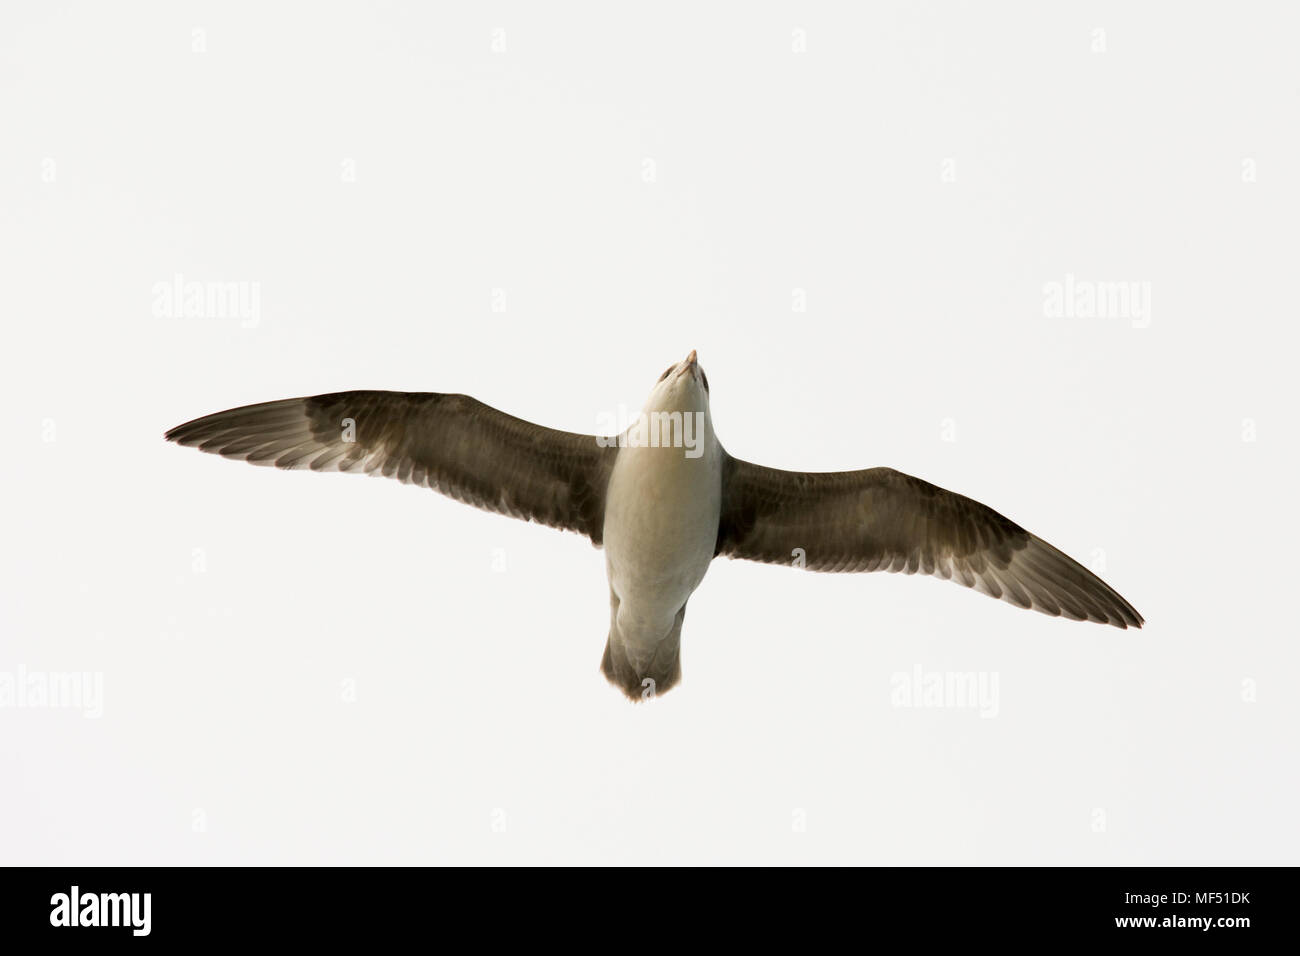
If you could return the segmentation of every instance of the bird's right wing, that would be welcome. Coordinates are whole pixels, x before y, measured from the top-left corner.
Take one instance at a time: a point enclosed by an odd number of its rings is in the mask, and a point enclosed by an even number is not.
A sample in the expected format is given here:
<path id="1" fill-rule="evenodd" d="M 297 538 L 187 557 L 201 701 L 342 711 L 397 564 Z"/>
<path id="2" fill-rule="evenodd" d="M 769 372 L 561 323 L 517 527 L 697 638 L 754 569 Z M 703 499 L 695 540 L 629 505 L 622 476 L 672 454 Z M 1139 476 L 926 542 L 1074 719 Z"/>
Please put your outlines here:
<path id="1" fill-rule="evenodd" d="M 170 429 L 166 439 L 230 458 L 283 468 L 366 473 L 418 484 L 485 510 L 584 534 L 601 544 L 606 486 L 617 448 L 603 446 L 597 438 L 538 426 L 506 414 L 462 394 L 351 391 L 251 405 L 212 414 Z"/>
<path id="2" fill-rule="evenodd" d="M 792 564 L 818 571 L 924 573 L 951 580 L 1022 607 L 1052 615 L 1128 627 L 1141 627 L 1143 617 L 1121 596 L 1091 572 L 1049 544 L 981 503 L 888 468 L 832 473 L 789 472 L 751 464 L 728 456 L 724 466 L 722 514 L 716 554 L 770 563 Z"/>

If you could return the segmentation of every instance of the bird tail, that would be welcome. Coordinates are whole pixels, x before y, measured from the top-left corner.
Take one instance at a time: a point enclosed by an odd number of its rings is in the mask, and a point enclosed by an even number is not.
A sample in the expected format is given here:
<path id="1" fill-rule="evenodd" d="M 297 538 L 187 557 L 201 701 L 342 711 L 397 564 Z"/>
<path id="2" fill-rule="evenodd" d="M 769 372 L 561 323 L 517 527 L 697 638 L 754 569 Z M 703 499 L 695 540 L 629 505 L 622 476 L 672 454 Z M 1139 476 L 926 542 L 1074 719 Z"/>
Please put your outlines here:
<path id="1" fill-rule="evenodd" d="M 611 683 L 620 688 L 629 699 L 635 701 L 649 700 L 675 686 L 680 679 L 680 635 L 684 617 L 685 607 L 678 611 L 670 632 L 656 644 L 647 660 L 644 655 L 633 655 L 617 624 L 617 600 L 612 598 L 614 606 L 611 616 L 611 625 L 601 665 L 602 672 Z"/>

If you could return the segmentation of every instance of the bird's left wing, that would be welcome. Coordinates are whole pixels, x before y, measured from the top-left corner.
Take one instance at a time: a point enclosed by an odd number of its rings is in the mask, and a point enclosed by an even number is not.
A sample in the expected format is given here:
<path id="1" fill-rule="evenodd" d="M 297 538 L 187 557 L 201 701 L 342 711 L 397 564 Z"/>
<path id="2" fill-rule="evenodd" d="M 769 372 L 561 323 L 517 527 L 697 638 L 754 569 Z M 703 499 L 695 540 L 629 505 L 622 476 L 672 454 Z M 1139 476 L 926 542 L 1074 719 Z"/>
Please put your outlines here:
<path id="1" fill-rule="evenodd" d="M 764 562 L 790 564 L 818 571 L 924 573 L 951 580 L 1016 605 L 1052 615 L 1128 627 L 1141 627 L 1143 617 L 1121 596 L 1091 572 L 1043 540 L 981 503 L 888 468 L 832 473 L 789 472 L 753 464 L 729 457 L 724 462 L 722 512 L 716 554 Z"/>
<path id="2" fill-rule="evenodd" d="M 462 394 L 350 391 L 250 405 L 212 414 L 170 429 L 166 439 L 223 456 L 281 468 L 368 473 L 417 484 L 486 510 L 584 534 L 601 544 L 606 486 L 617 447 L 603 447 L 596 437 L 549 429 L 513 417 Z"/>

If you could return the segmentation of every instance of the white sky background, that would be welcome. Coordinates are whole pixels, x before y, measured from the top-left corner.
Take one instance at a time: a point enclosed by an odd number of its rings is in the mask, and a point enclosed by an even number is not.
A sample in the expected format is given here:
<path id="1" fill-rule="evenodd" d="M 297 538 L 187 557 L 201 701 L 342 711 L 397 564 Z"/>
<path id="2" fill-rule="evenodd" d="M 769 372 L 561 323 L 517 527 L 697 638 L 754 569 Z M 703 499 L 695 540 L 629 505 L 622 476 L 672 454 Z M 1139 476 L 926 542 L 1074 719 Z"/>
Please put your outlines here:
<path id="1" fill-rule="evenodd" d="M 136 4 L 131 15 L 96 4 L 5 4 L 0 17 L 0 382 L 6 413 L 0 671 L 102 673 L 103 717 L 66 709 L 0 707 L 0 862 L 26 864 L 576 862 L 1252 864 L 1297 862 L 1297 662 L 1293 585 L 1299 70 L 1291 5 L 948 5 L 664 4 L 618 13 L 601 5 L 469 4 L 433 11 L 406 5 Z M 661 370 L 696 347 L 709 374 L 718 435 L 732 454 L 774 466 L 824 471 L 887 464 L 981 500 L 1093 566 L 1148 618 L 1141 633 L 1051 620 L 933 579 L 819 574 L 719 560 L 688 605 L 681 685 L 650 705 L 630 705 L 598 672 L 609 619 L 603 555 L 581 538 L 487 514 L 395 482 L 255 469 L 163 443 L 164 428 L 241 403 L 353 388 L 459 391 L 548 426 L 588 432 L 621 404 L 637 409 Z M 997 675 L 997 712 L 895 706 L 893 676 L 916 669 Z M 259 320 L 155 316 L 155 283 L 185 280 L 258 283 Z M 1045 316 L 1045 284 L 1075 280 L 1150 283 L 1146 318 Z"/>

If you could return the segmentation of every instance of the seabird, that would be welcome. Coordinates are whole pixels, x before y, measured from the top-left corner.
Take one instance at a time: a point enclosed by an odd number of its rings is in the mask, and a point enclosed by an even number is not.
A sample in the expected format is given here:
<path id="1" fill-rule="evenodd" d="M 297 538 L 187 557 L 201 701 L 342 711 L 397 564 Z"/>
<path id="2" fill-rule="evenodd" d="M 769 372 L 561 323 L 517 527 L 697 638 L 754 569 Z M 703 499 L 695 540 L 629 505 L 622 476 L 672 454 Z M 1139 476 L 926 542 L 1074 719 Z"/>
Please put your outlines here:
<path id="1" fill-rule="evenodd" d="M 664 693 L 680 679 L 680 635 L 687 603 L 717 555 L 829 572 L 918 572 L 950 580 L 1022 608 L 1121 628 L 1142 626 L 1143 617 L 1109 585 L 1062 552 L 981 503 L 886 467 L 846 472 L 793 472 L 753 464 L 730 456 L 714 436 L 707 379 L 694 351 L 662 373 L 636 421 L 618 436 L 600 437 L 553 430 L 508 415 L 463 394 L 350 391 L 238 407 L 197 419 L 165 432 L 166 439 L 223 456 L 281 468 L 377 474 L 426 487 L 482 509 L 583 534 L 605 551 L 612 611 L 601 671 L 633 701 Z"/>

